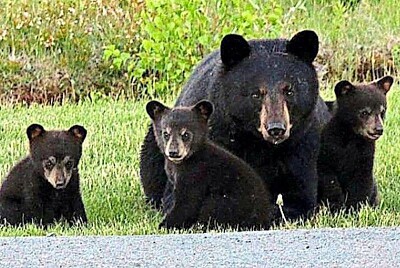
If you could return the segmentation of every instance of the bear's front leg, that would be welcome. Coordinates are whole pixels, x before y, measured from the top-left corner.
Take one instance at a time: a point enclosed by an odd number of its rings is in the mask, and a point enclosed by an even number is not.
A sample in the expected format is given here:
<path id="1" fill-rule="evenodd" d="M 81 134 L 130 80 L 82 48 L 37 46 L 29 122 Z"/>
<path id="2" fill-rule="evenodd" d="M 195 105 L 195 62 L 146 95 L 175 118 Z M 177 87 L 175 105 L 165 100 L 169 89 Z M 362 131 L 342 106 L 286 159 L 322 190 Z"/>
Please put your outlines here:
<path id="1" fill-rule="evenodd" d="M 153 131 L 153 127 L 151 125 L 142 145 L 140 156 L 140 176 L 141 182 L 147 201 L 156 208 L 158 209 L 161 207 L 162 199 L 165 189 L 167 178 L 164 168 L 164 156 L 160 151 L 157 145 Z"/>
<path id="2" fill-rule="evenodd" d="M 317 190 L 318 184 L 317 163 L 317 159 L 319 147 L 319 139 L 317 131 L 308 135 L 292 150 L 291 154 L 287 154 L 285 157 L 284 164 L 286 168 L 285 174 L 281 177 L 282 183 L 286 185 L 286 189 L 282 193 L 284 205 L 283 208 L 286 218 L 291 219 L 296 219 L 301 218 L 305 219 L 312 215 L 317 204 Z"/>
<path id="3" fill-rule="evenodd" d="M 78 223 L 82 223 L 83 224 L 87 223 L 87 218 L 84 205 L 80 194 L 77 194 L 75 198 L 71 207 L 71 211 L 70 215 L 72 215 L 68 218 L 67 219 L 70 224 L 70 225 Z"/>
<path id="4" fill-rule="evenodd" d="M 189 228 L 197 222 L 199 213 L 200 207 L 204 200 L 206 186 L 201 183 L 196 183 L 192 181 L 187 181 L 184 183 L 178 183 L 176 187 L 172 193 L 173 200 L 170 200 L 169 205 L 171 206 L 166 212 L 164 219 L 161 223 L 159 227 L 163 227 L 169 229 L 175 228 L 180 229 Z"/>

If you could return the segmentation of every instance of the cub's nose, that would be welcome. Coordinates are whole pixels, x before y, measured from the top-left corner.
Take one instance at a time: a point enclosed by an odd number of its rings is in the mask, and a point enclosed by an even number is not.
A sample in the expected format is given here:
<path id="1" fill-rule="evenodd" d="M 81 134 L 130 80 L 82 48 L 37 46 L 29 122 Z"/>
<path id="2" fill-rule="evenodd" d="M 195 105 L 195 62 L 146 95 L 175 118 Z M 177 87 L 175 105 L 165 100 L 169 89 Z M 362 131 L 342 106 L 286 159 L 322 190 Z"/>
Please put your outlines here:
<path id="1" fill-rule="evenodd" d="M 64 182 L 62 181 L 57 181 L 56 184 L 56 188 L 59 189 L 63 188 L 64 186 Z"/>
<path id="2" fill-rule="evenodd" d="M 170 151 L 168 154 L 169 157 L 172 158 L 179 158 L 180 156 L 178 152 L 176 151 Z"/>
<path id="3" fill-rule="evenodd" d="M 383 128 L 377 128 L 376 127 L 375 132 L 377 135 L 382 135 L 383 133 Z"/>
<path id="4" fill-rule="evenodd" d="M 286 130 L 284 124 L 280 123 L 269 123 L 267 129 L 267 133 L 272 137 L 276 137 L 283 136 Z"/>

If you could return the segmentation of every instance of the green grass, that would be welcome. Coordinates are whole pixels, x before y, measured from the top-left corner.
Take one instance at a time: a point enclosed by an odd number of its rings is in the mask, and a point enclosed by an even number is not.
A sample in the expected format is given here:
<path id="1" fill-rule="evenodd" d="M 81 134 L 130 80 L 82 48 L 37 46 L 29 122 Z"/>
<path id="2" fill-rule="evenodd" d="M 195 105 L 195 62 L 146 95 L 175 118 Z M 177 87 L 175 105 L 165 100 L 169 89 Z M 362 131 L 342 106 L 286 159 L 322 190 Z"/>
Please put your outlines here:
<path id="1" fill-rule="evenodd" d="M 208 53 L 218 47 L 223 36 L 228 33 L 243 34 L 247 39 L 260 38 L 292 37 L 299 30 L 312 29 L 319 33 L 321 48 L 317 61 L 321 76 L 322 88 L 341 79 L 362 81 L 376 78 L 376 72 L 397 74 L 400 61 L 400 11 L 396 0 L 381 1 L 373 0 L 363 0 L 354 8 L 345 7 L 342 0 L 244 0 L 221 1 L 191 0 L 171 1 L 167 0 L 141 1 L 106 0 L 100 1 L 47 0 L 42 1 L 4 0 L 0 6 L 0 54 L 0 102 L 18 101 L 50 103 L 64 99 L 78 100 L 89 95 L 118 97 L 122 95 L 131 98 L 176 94 L 196 63 Z"/>
<path id="2" fill-rule="evenodd" d="M 82 193 L 90 223 L 86 226 L 69 228 L 62 224 L 44 230 L 31 225 L 20 228 L 0 227 L 0 235 L 6 236 L 23 235 L 41 235 L 52 233 L 59 235 L 115 234 L 157 234 L 166 232 L 157 228 L 162 216 L 146 205 L 139 179 L 139 152 L 149 121 L 144 109 L 146 101 L 110 101 L 99 100 L 94 103 L 87 101 L 77 104 L 67 104 L 52 107 L 35 105 L 28 108 L 21 106 L 2 106 L 0 110 L 0 120 L 2 124 L 0 131 L 0 142 L 2 153 L 0 157 L 0 174 L 3 178 L 12 166 L 28 153 L 28 142 L 25 131 L 30 123 L 40 123 L 47 129 L 55 129 L 68 128 L 74 124 L 81 124 L 87 128 L 88 136 L 84 143 L 84 150 L 80 168 Z M 314 218 L 304 223 L 299 222 L 275 228 L 353 227 L 358 226 L 390 226 L 398 224 L 400 220 L 400 199 L 397 192 L 400 187 L 399 173 L 400 149 L 397 145 L 400 141 L 400 130 L 398 126 L 400 122 L 400 97 L 399 88 L 394 88 L 389 95 L 389 110 L 387 116 L 385 135 L 378 142 L 375 167 L 375 174 L 378 180 L 383 205 L 376 209 L 364 208 L 358 216 L 350 215 L 331 215 L 323 211 Z M 171 98 L 167 98 L 164 102 L 171 103 Z"/>
<path id="3" fill-rule="evenodd" d="M 45 231 L 34 226 L 18 228 L 0 227 L 0 236 L 41 235 L 52 233 L 67 235 L 86 234 L 152 234 L 165 232 L 157 228 L 162 215 L 146 206 L 139 180 L 139 150 L 149 121 L 144 111 L 145 100 L 155 96 L 171 104 L 193 68 L 206 54 L 218 47 L 223 34 L 242 33 L 247 39 L 284 37 L 289 38 L 299 30 L 314 29 L 320 37 L 320 51 L 316 61 L 323 97 L 333 99 L 332 86 L 340 80 L 361 81 L 375 79 L 373 71 L 398 76 L 400 63 L 400 11 L 397 1 L 362 0 L 355 8 L 345 8 L 339 0 L 285 0 L 223 1 L 187 0 L 177 1 L 69 0 L 4 0 L 0 6 L 0 100 L 0 145 L 3 152 L 0 156 L 0 174 L 3 178 L 16 162 L 27 154 L 28 149 L 25 129 L 32 123 L 41 123 L 46 129 L 67 128 L 74 124 L 83 124 L 88 130 L 80 171 L 82 179 L 82 192 L 90 223 L 86 226 L 67 228 L 61 223 Z M 383 203 L 378 209 L 365 208 L 357 215 L 332 215 L 323 211 L 313 219 L 275 228 L 299 228 L 367 226 L 390 226 L 400 223 L 399 170 L 400 157 L 399 134 L 400 95 L 396 86 L 389 95 L 389 106 L 385 134 L 377 143 L 375 170 Z M 11 106 L 10 102 L 29 102 L 52 103 L 58 101 L 64 105 L 47 106 L 33 105 L 28 108 L 22 105 Z"/>

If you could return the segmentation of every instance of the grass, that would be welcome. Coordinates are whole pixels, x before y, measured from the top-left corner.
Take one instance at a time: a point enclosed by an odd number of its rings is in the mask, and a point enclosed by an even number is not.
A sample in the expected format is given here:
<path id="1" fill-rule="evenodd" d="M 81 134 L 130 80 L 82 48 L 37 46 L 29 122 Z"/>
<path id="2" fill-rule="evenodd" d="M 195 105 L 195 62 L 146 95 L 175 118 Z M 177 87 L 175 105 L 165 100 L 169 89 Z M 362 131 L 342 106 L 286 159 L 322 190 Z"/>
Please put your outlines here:
<path id="1" fill-rule="evenodd" d="M 161 215 L 148 207 L 145 203 L 139 179 L 139 152 L 149 121 L 144 108 L 146 101 L 100 100 L 95 102 L 84 101 L 78 104 L 57 105 L 52 107 L 36 105 L 27 108 L 23 106 L 2 106 L 0 110 L 0 121 L 3 122 L 0 131 L 0 144 L 3 153 L 0 157 L 0 174 L 3 178 L 15 162 L 25 156 L 28 150 L 28 142 L 25 131 L 30 123 L 40 123 L 47 129 L 68 128 L 74 124 L 81 124 L 87 128 L 88 136 L 84 143 L 84 151 L 80 169 L 83 198 L 90 223 L 86 226 L 69 228 L 62 224 L 58 224 L 46 230 L 30 225 L 22 228 L 0 227 L 0 236 L 27 235 L 44 235 L 50 233 L 59 235 L 118 234 L 156 234 L 165 233 L 165 230 L 158 230 Z M 358 216 L 341 214 L 332 216 L 324 210 L 314 218 L 306 222 L 298 222 L 276 227 L 284 229 L 291 228 L 384 226 L 397 225 L 400 220 L 400 199 L 397 194 L 400 187 L 399 173 L 400 148 L 392 144 L 400 144 L 400 130 L 398 126 L 400 122 L 400 95 L 398 86 L 389 95 L 389 110 L 387 116 L 385 134 L 378 142 L 375 169 L 375 175 L 378 180 L 382 201 L 381 205 L 378 209 L 364 208 Z M 170 104 L 172 98 L 162 100 Z"/>
<path id="2" fill-rule="evenodd" d="M 25 130 L 32 123 L 41 123 L 46 129 L 67 128 L 74 124 L 83 124 L 88 130 L 88 136 L 84 144 L 84 153 L 80 167 L 83 197 L 90 223 L 85 226 L 69 228 L 60 223 L 46 230 L 31 225 L 19 228 L 0 227 L 0 236 L 57 234 L 62 235 L 113 234 L 156 234 L 166 232 L 157 228 L 162 215 L 146 206 L 139 180 L 139 151 L 149 120 L 144 111 L 146 100 L 156 97 L 171 105 L 194 66 L 205 54 L 218 47 L 221 37 L 227 33 L 242 33 L 247 39 L 284 37 L 288 38 L 301 29 L 314 29 L 320 37 L 320 50 L 316 63 L 320 76 L 322 95 L 327 99 L 333 99 L 333 84 L 340 80 L 361 81 L 374 79 L 384 74 L 399 76 L 400 56 L 400 11 L 396 0 L 381 1 L 365 0 L 353 8 L 344 6 L 340 0 L 282 0 L 226 1 L 184 0 L 180 1 L 66 0 L 5 0 L 0 7 L 0 71 L 0 145 L 3 153 L 0 157 L 0 174 L 3 178 L 12 166 L 28 152 Z M 389 94 L 389 108 L 384 136 L 377 142 L 375 169 L 382 199 L 382 205 L 376 209 L 366 207 L 357 215 L 332 215 L 323 210 L 311 220 L 275 227 L 280 229 L 295 228 L 391 226 L 400 223 L 400 199 L 397 194 L 399 188 L 400 138 L 400 98 L 399 87 L 395 86 Z M 34 103 L 50 103 L 54 106 L 43 106 Z M 20 103 L 32 103 L 29 107 Z"/>
<path id="3" fill-rule="evenodd" d="M 376 0 L 363 0 L 353 8 L 343 5 L 344 0 L 277 0 L 227 1 L 183 0 L 179 1 L 159 0 L 152 1 L 100 0 L 31 0 L 3 0 L 0 10 L 0 45 L 0 101 L 54 103 L 65 99 L 77 101 L 92 95 L 118 97 L 122 95 L 130 98 L 162 96 L 177 93 L 196 63 L 208 53 L 218 47 L 223 35 L 230 33 L 243 34 L 247 39 L 262 38 L 291 37 L 299 30 L 312 29 L 319 33 L 321 48 L 317 62 L 321 77 L 322 89 L 343 78 L 355 81 L 370 80 L 389 72 L 397 75 L 400 62 L 400 13 L 397 0 L 387 0 L 384 4 Z"/>

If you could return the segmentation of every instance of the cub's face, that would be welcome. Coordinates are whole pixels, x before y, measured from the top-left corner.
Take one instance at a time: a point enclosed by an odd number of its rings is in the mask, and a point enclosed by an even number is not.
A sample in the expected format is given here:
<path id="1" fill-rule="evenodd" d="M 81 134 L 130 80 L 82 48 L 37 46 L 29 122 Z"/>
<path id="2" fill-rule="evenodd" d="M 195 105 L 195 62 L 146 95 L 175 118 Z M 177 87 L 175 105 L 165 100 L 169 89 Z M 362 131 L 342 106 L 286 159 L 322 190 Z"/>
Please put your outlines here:
<path id="1" fill-rule="evenodd" d="M 198 136 L 194 134 L 193 130 L 188 128 L 183 125 L 182 126 L 178 126 L 170 124 L 171 122 L 167 120 L 163 120 L 161 130 L 161 143 L 165 156 L 171 161 L 175 163 L 180 163 L 191 154 L 194 152 L 192 150 L 194 139 L 198 139 Z"/>
<path id="2" fill-rule="evenodd" d="M 153 122 L 154 131 L 157 143 L 160 149 L 168 160 L 176 164 L 180 164 L 198 150 L 204 143 L 207 133 L 207 121 L 212 112 L 213 108 L 212 104 L 207 101 L 201 101 L 195 105 L 190 107 L 179 107 L 171 109 L 156 101 L 152 101 L 147 104 L 146 109 Z"/>
<path id="3" fill-rule="evenodd" d="M 67 155 L 62 160 L 61 158 L 57 159 L 55 156 L 51 156 L 43 160 L 42 164 L 44 172 L 44 176 L 49 183 L 56 189 L 61 189 L 65 188 L 68 184 L 71 178 L 74 168 L 76 169 L 75 165 L 75 161 L 72 157 Z"/>
<path id="4" fill-rule="evenodd" d="M 356 134 L 360 135 L 369 140 L 374 141 L 378 139 L 383 133 L 384 128 L 383 125 L 387 106 L 386 101 L 386 95 L 393 83 L 393 77 L 387 76 L 375 82 L 364 85 L 353 85 L 347 81 L 340 81 L 335 87 L 335 93 L 337 97 L 337 109 L 336 113 L 339 118 L 350 126 Z"/>
<path id="5" fill-rule="evenodd" d="M 353 129 L 355 133 L 356 133 L 368 139 L 373 140 L 377 140 L 383 133 L 383 121 L 385 116 L 386 108 L 386 103 L 381 102 L 381 105 L 377 105 L 373 107 L 366 105 L 362 108 L 358 110 L 357 115 L 356 123 Z"/>
<path id="6" fill-rule="evenodd" d="M 78 169 L 78 165 L 82 152 L 82 144 L 86 136 L 86 130 L 81 126 L 76 125 L 72 127 L 67 131 L 47 131 L 40 125 L 34 124 L 27 128 L 27 133 L 30 143 L 30 151 L 32 159 L 39 174 L 56 189 L 63 189 L 67 187 L 73 175 Z"/>

